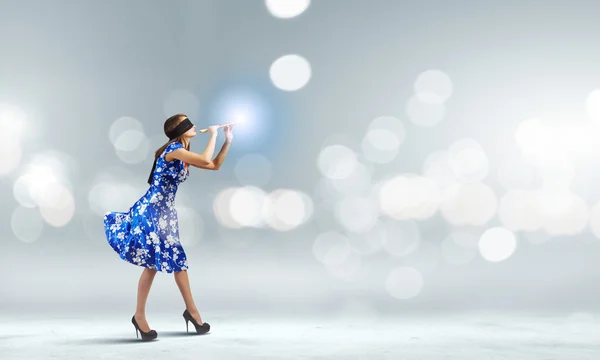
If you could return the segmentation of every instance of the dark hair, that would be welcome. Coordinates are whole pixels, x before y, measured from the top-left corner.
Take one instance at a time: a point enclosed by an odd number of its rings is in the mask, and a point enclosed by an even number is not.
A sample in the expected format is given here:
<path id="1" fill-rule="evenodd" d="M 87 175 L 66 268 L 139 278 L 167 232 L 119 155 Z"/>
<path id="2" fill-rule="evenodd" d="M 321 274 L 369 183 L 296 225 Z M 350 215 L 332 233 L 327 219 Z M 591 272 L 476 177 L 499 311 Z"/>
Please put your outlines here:
<path id="1" fill-rule="evenodd" d="M 164 151 L 171 143 L 175 142 L 179 142 L 185 146 L 185 149 L 189 151 L 189 142 L 183 141 L 183 135 L 178 137 L 170 140 L 158 149 L 156 150 L 155 155 L 154 163 L 150 174 L 148 180 L 148 184 L 151 185 L 153 180 L 153 176 L 156 165 L 158 159 Z M 184 114 L 175 114 L 167 119 L 164 124 L 164 133 L 168 138 L 168 133 L 172 131 L 182 121 L 188 117 Z"/>

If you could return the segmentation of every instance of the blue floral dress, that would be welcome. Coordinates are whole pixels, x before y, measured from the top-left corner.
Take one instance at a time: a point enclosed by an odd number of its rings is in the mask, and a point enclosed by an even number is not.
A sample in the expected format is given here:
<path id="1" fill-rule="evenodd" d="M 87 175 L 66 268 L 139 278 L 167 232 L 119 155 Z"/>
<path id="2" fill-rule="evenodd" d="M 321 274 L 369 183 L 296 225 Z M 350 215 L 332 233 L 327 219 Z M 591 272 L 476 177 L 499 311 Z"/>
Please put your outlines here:
<path id="1" fill-rule="evenodd" d="M 157 161 L 152 184 L 146 193 L 126 212 L 109 212 L 104 215 L 105 232 L 108 242 L 123 260 L 136 265 L 168 273 L 175 271 L 188 270 L 187 258 L 179 239 L 178 220 L 174 202 L 178 186 L 187 179 L 189 173 L 182 161 L 175 159 L 168 163 L 165 159 L 165 155 L 184 146 L 178 142 L 173 142 L 166 148 Z"/>

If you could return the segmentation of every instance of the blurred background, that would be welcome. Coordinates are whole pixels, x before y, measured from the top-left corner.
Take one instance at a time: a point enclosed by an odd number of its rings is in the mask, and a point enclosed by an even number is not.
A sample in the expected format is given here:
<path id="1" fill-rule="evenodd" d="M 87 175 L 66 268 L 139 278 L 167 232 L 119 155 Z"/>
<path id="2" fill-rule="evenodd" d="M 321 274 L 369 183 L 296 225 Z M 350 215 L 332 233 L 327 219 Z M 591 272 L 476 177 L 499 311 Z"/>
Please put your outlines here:
<path id="1" fill-rule="evenodd" d="M 185 112 L 199 129 L 243 117 L 245 122 L 235 127 L 233 145 L 222 168 L 217 172 L 194 170 L 176 195 L 182 241 L 189 257 L 192 289 L 204 319 L 219 311 L 365 314 L 378 315 L 420 310 L 435 311 L 482 309 L 592 311 L 599 306 L 600 290 L 600 170 L 600 48 L 595 46 L 600 4 L 587 1 L 524 1 L 192 0 L 152 1 L 0 0 L 0 264 L 0 312 L 133 311 L 140 269 L 121 260 L 105 241 L 102 217 L 106 211 L 125 211 L 146 192 L 154 151 L 166 142 L 162 122 L 172 114 Z M 149 312 L 185 307 L 171 275 L 158 274 L 148 302 Z M 199 133 L 191 149 L 202 153 L 209 137 Z M 220 132 L 216 153 L 225 139 Z"/>

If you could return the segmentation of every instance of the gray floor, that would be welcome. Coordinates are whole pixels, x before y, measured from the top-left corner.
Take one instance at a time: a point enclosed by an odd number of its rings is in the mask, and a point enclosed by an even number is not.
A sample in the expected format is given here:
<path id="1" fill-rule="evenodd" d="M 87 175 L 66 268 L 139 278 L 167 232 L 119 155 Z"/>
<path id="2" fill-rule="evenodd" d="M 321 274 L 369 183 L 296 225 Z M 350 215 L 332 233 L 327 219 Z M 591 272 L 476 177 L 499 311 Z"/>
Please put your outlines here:
<path id="1" fill-rule="evenodd" d="M 134 328 L 129 322 L 130 314 L 91 317 L 81 316 L 42 318 L 22 318 L 12 315 L 0 316 L 0 359 L 167 359 L 171 360 L 199 358 L 208 359 L 413 359 L 417 360 L 442 359 L 533 359 L 600 360 L 600 324 L 595 320 L 600 318 L 593 314 L 527 314 L 471 313 L 446 315 L 436 314 L 416 314 L 400 317 L 363 316 L 352 319 L 313 317 L 241 317 L 235 314 L 210 316 L 212 331 L 208 335 L 190 336 L 185 333 L 185 324 L 178 314 L 152 315 L 151 324 L 159 333 L 159 339 L 146 344 L 136 340 Z"/>

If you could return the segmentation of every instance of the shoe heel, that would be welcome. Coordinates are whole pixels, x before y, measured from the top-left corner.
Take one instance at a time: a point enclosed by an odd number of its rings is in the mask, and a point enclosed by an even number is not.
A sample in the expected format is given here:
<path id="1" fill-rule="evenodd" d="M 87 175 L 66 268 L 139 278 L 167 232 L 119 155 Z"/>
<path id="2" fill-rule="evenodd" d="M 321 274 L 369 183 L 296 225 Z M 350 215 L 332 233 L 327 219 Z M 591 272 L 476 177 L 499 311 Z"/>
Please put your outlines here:
<path id="1" fill-rule="evenodd" d="M 187 319 L 185 319 L 186 325 L 186 333 L 189 333 L 189 320 Z"/>

